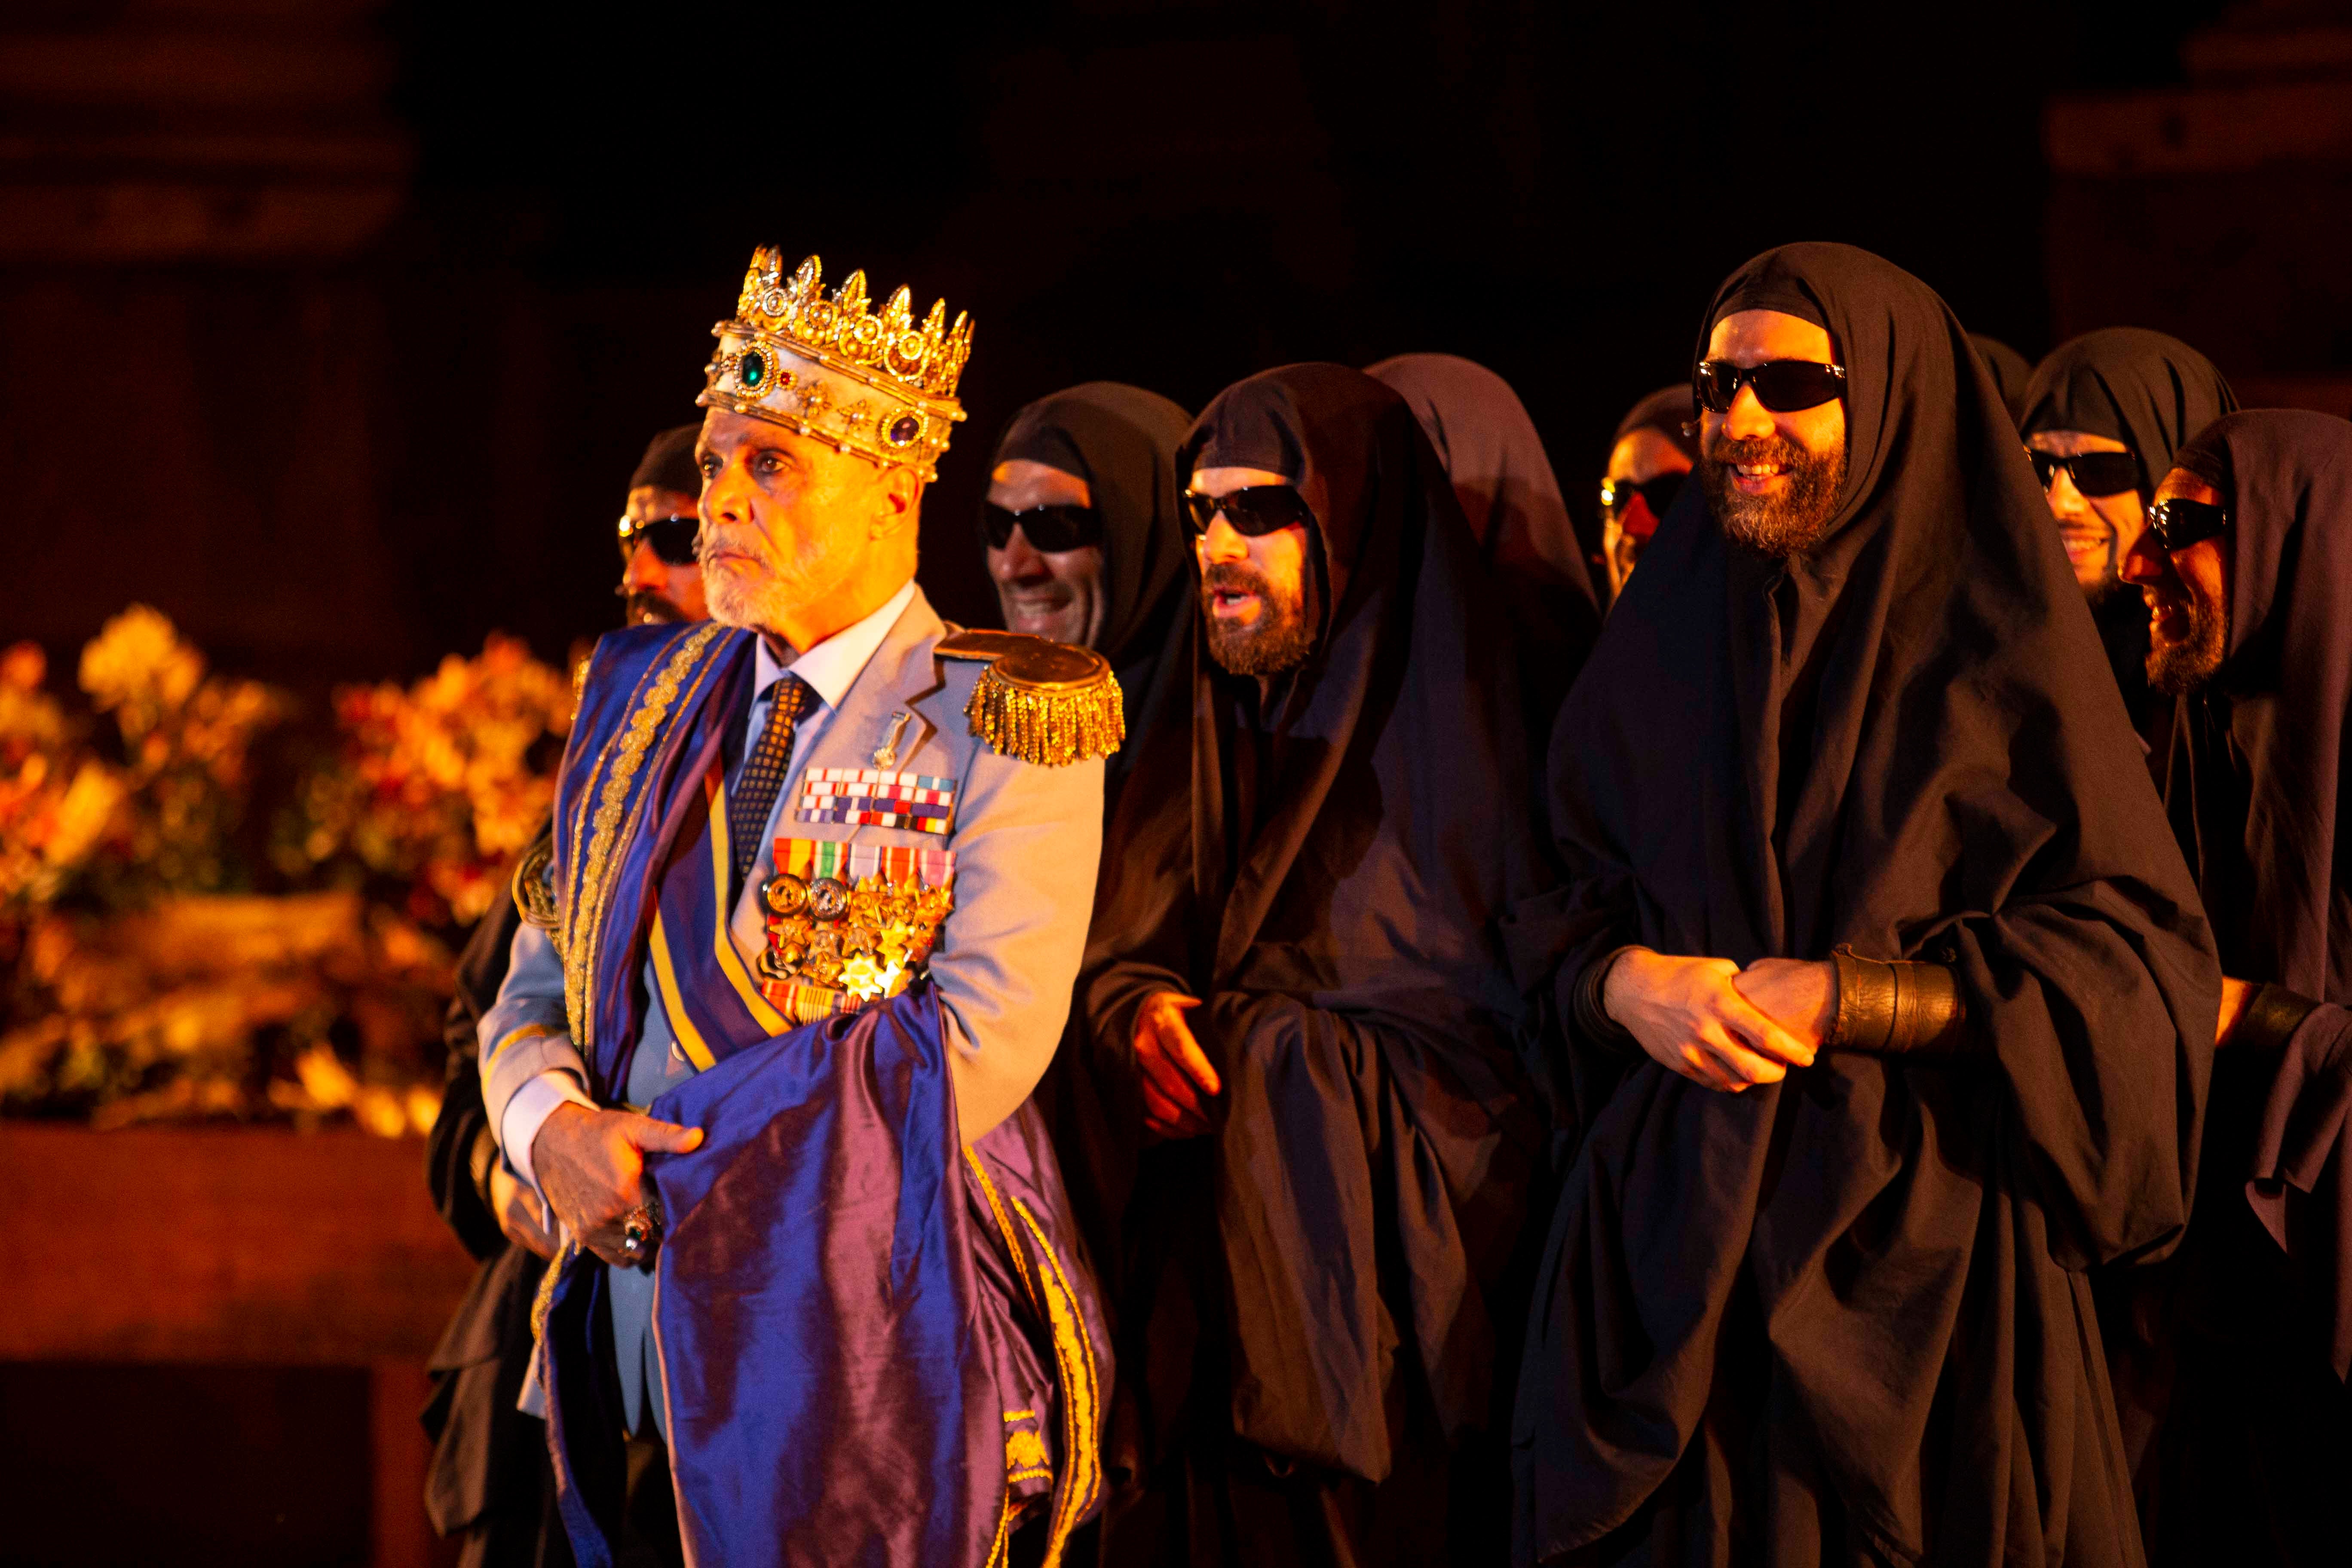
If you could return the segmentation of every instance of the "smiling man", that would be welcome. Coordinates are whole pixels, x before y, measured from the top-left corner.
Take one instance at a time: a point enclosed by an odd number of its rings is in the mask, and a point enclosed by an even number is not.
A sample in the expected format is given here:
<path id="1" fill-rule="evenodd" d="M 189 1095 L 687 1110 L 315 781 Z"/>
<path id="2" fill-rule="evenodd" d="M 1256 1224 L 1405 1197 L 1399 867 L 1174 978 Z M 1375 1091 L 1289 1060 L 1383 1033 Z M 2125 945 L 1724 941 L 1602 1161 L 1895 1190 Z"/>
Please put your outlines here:
<path id="1" fill-rule="evenodd" d="M 1055 1047 L 1076 974 L 1100 840 L 1101 758 L 1119 734 L 1116 687 L 1099 657 L 1053 642 L 945 626 L 913 582 L 920 499 L 954 425 L 970 324 L 914 320 L 903 289 L 874 314 L 860 273 L 826 296 L 814 258 L 789 276 L 766 249 L 756 256 L 701 395 L 699 554 L 712 624 L 631 629 L 598 644 L 559 782 L 551 865 L 518 879 L 526 917 L 498 1004 L 482 1022 L 484 1100 L 508 1163 L 543 1193 L 566 1237 L 541 1306 L 541 1375 L 564 1524 L 581 1563 L 997 1563 L 1007 1542 L 1053 1554 L 1094 1505 L 1108 1353 L 1053 1158 L 1029 1095 Z"/>
<path id="2" fill-rule="evenodd" d="M 1203 414 L 1179 455 L 1200 575 L 1190 694 L 1146 734 L 1113 826 L 1083 986 L 1089 1073 L 1107 1120 L 1094 1139 L 1113 1242 L 1097 1258 L 1118 1279 L 1126 1442 L 1111 1462 L 1137 1478 L 1106 1518 L 1104 1562 L 1209 1565 L 1493 1561 L 1501 1555 L 1503 1447 L 1496 1366 L 1516 1342 L 1523 1307 L 1507 1268 L 1546 1136 L 1538 1095 L 1510 1045 L 1520 1002 L 1500 944 L 1498 919 L 1539 877 L 1508 618 L 1436 455 L 1405 401 L 1367 375 L 1334 364 L 1270 370 L 1224 391 Z"/>
<path id="3" fill-rule="evenodd" d="M 2352 1090 L 2352 883 L 2344 868 L 2347 721 L 2352 707 L 2352 422 L 2312 411 L 2261 410 L 2226 415 L 2182 447 L 2155 489 L 2148 526 L 2122 567 L 2146 597 L 2151 685 L 2177 700 L 2165 801 L 2215 921 L 2226 985 L 2197 1210 L 2180 1254 L 2160 1269 L 2102 1284 L 2114 1377 L 2154 1563 L 2327 1563 L 2343 1559 L 2340 1481 L 2352 1468 L 2352 1127 L 2342 1115 Z"/>
<path id="4" fill-rule="evenodd" d="M 2037 366 L 2024 389 L 2021 428 L 2075 577 L 2091 605 L 2109 664 L 2137 730 L 2161 739 L 2161 714 L 2150 700 L 2146 670 L 2147 619 L 2137 595 L 2121 584 L 2119 573 L 2141 537 L 2154 485 L 2171 466 L 2175 452 L 2210 422 L 2238 406 L 2233 392 L 2210 360 L 2177 339 L 2142 329 L 2109 328 L 2084 334 L 2059 346 Z"/>
<path id="5" fill-rule="evenodd" d="M 978 523 L 987 567 L 1007 628 L 1093 648 L 1108 659 L 1118 679 L 1129 732 L 1140 733 L 1185 680 L 1169 658 L 1174 624 L 1189 606 L 1188 544 L 1177 494 L 1174 453 L 1192 420 L 1189 414 L 1164 397 L 1135 386 L 1097 381 L 1028 404 L 1015 414 L 1000 440 Z M 1109 760 L 1106 782 L 1107 804 L 1114 800 L 1124 773 L 1124 752 Z"/>
<path id="6" fill-rule="evenodd" d="M 1694 359 L 1706 513 L 1654 539 L 1560 715 L 1549 784 L 1564 890 L 1515 912 L 1514 951 L 1553 955 L 1580 1147 L 1553 1213 L 1515 1419 L 1519 1561 L 2136 1564 L 2140 1548 L 2088 1284 L 2092 1267 L 2161 1252 L 2185 1224 L 2220 985 L 2210 940 L 1999 390 L 1947 306 L 1915 278 L 1852 247 L 1807 243 L 1764 253 L 1727 279 L 1699 323 Z"/>

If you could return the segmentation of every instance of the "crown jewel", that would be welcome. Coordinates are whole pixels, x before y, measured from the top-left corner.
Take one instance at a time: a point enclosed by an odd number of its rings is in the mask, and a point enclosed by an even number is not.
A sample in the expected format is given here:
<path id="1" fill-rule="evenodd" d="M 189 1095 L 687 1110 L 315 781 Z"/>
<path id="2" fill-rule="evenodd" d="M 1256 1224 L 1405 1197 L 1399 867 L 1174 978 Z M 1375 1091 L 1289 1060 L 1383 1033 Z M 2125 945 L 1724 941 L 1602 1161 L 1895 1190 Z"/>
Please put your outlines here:
<path id="1" fill-rule="evenodd" d="M 764 246 L 755 252 L 738 301 L 738 318 L 712 329 L 721 344 L 698 402 L 767 419 L 880 462 L 912 464 L 929 480 L 954 424 L 965 417 L 954 393 L 969 353 L 973 325 L 966 313 L 948 326 L 944 300 L 936 301 L 921 325 L 915 324 L 908 289 L 898 287 L 876 315 L 869 307 L 865 274 L 854 270 L 830 298 L 824 293 L 820 258 L 809 256 L 787 279 L 781 251 Z"/>
<path id="2" fill-rule="evenodd" d="M 821 259 L 809 256 L 786 279 L 780 251 L 763 247 L 755 255 L 744 280 L 737 313 L 745 323 L 784 339 L 801 349 L 828 354 L 853 364 L 879 370 L 915 394 L 951 398 L 970 350 L 972 325 L 967 313 L 959 313 L 951 329 L 945 327 L 946 301 L 936 301 L 921 327 L 914 325 L 909 289 L 902 285 L 889 297 L 878 317 L 869 310 L 866 275 L 853 270 L 830 300 L 823 293 Z"/>

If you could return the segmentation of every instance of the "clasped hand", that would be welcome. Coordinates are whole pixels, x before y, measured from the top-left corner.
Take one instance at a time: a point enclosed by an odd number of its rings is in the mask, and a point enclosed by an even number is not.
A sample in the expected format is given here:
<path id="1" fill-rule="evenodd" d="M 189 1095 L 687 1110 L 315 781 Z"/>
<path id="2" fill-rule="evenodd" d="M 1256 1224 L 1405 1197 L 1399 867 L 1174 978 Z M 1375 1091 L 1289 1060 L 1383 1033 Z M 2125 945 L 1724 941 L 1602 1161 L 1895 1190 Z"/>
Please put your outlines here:
<path id="1" fill-rule="evenodd" d="M 644 1154 L 647 1152 L 687 1152 L 700 1145 L 703 1131 L 662 1121 L 634 1111 L 592 1109 L 575 1102 L 563 1103 L 545 1118 L 531 1145 L 532 1163 L 540 1184 L 556 1217 L 594 1255 L 614 1267 L 633 1266 L 621 1250 L 623 1220 L 645 1201 L 643 1187 Z"/>
<path id="2" fill-rule="evenodd" d="M 1789 1068 L 1811 1066 L 1834 1024 L 1837 996 L 1834 967 L 1825 961 L 1762 959 L 1743 969 L 1727 959 L 1665 955 L 1637 947 L 1624 952 L 1608 970 L 1601 991 L 1604 1011 L 1631 1032 L 1646 1054 L 1667 1068 L 1706 1087 L 1728 1092 L 1784 1079 Z"/>

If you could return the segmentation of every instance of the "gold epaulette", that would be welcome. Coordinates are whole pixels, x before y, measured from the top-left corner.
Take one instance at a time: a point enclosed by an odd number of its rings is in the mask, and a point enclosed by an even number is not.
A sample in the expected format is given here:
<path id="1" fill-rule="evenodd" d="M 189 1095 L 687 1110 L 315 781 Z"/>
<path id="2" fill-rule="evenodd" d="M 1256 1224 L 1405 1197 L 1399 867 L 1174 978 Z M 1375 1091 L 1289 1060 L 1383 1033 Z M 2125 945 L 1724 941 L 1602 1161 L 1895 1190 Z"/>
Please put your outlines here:
<path id="1" fill-rule="evenodd" d="M 1025 634 L 968 629 L 941 639 L 935 650 L 942 657 L 986 663 L 965 710 L 973 734 L 999 753 L 1046 767 L 1109 756 L 1126 738 L 1120 689 L 1108 660 L 1095 651 Z"/>

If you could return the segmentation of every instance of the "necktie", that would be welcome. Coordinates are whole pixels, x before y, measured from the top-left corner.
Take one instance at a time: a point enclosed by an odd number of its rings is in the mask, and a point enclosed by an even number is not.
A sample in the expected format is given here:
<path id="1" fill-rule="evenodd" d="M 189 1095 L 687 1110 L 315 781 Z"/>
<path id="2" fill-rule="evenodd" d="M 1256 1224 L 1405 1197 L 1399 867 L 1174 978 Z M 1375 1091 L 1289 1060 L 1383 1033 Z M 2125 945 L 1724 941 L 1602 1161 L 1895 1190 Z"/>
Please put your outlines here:
<path id="1" fill-rule="evenodd" d="M 766 725 L 729 794 L 728 821 L 733 875 L 730 891 L 730 909 L 758 854 L 768 816 L 785 779 L 794 739 L 796 722 L 811 692 L 804 681 L 787 673 L 771 686 L 772 704 Z"/>

